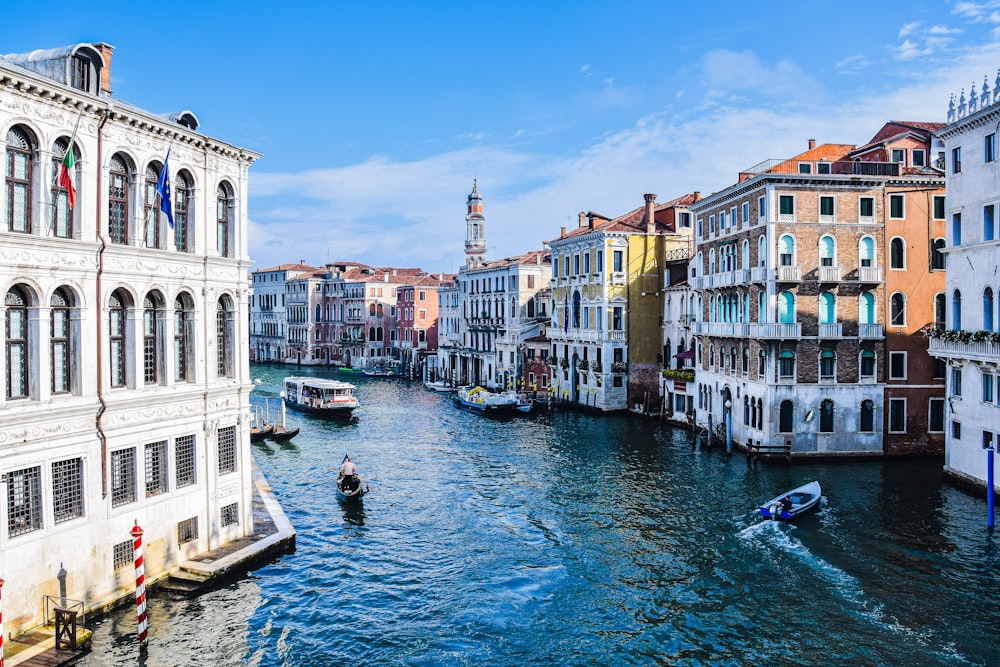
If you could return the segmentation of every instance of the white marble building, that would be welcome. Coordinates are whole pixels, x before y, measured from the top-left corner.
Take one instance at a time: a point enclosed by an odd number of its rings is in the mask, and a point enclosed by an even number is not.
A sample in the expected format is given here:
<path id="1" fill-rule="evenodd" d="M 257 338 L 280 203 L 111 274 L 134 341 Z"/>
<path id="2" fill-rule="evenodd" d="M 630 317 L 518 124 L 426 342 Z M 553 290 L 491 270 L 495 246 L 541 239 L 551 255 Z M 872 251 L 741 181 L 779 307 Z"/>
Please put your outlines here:
<path id="1" fill-rule="evenodd" d="M 63 595 L 89 611 L 133 593 L 134 577 L 130 531 L 137 522 L 144 530 L 146 574 L 153 581 L 191 557 L 253 532 L 251 462 L 248 427 L 250 383 L 247 352 L 247 169 L 260 155 L 204 135 L 191 112 L 157 115 L 111 97 L 109 69 L 113 47 L 105 44 L 79 44 L 66 48 L 0 57 L 0 135 L 6 155 L 5 205 L 0 208 L 0 292 L 4 294 L 2 368 L 5 384 L 0 401 L 0 575 L 3 579 L 4 629 L 10 635 L 42 623 L 47 595 Z M 162 209 L 156 186 L 169 150 L 173 226 Z M 72 149 L 75 206 L 55 176 L 66 151 Z"/>
<path id="2" fill-rule="evenodd" d="M 997 386 L 1000 379 L 1000 280 L 996 273 L 1000 260 L 1000 231 L 997 218 L 1000 211 L 1000 167 L 997 150 L 998 124 L 1000 120 L 1000 77 L 999 73 L 991 92 L 985 80 L 980 92 L 971 89 L 968 100 L 963 90 L 956 106 L 954 97 L 949 105 L 948 124 L 937 133 L 945 142 L 946 198 L 948 225 L 946 248 L 947 288 L 939 308 L 944 313 L 935 319 L 946 322 L 930 341 L 930 353 L 948 362 L 945 430 L 946 474 L 985 490 L 988 476 L 988 447 L 996 448 L 1000 431 L 1000 399 Z"/>

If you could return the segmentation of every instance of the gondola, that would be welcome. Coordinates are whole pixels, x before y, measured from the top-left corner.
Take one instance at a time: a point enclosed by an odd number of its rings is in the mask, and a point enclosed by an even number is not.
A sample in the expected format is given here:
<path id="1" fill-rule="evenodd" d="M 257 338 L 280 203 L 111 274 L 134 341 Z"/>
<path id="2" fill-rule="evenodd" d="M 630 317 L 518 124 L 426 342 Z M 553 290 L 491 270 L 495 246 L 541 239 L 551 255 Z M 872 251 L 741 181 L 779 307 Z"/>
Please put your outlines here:
<path id="1" fill-rule="evenodd" d="M 341 500 L 360 500 L 365 494 L 369 492 L 369 488 L 364 483 L 360 476 L 355 469 L 355 474 L 349 476 L 345 475 L 342 469 L 338 473 L 336 481 L 336 489 Z M 343 461 L 347 461 L 348 457 L 346 455 Z"/>
<path id="2" fill-rule="evenodd" d="M 272 431 L 269 437 L 274 440 L 280 442 L 288 442 L 300 433 L 300 427 L 288 428 L 286 424 L 285 395 L 284 390 L 281 393 L 281 418 L 280 423 L 273 426 Z"/>

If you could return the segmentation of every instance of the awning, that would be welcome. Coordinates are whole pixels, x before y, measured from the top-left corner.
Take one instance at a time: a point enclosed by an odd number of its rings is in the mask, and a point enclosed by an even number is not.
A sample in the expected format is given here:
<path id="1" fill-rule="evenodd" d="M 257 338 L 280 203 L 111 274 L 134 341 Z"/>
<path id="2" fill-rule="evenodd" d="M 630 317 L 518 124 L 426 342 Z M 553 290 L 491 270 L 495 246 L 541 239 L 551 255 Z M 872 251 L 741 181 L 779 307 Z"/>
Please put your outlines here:
<path id="1" fill-rule="evenodd" d="M 693 359 L 695 355 L 693 350 L 687 350 L 674 355 L 676 359 Z"/>

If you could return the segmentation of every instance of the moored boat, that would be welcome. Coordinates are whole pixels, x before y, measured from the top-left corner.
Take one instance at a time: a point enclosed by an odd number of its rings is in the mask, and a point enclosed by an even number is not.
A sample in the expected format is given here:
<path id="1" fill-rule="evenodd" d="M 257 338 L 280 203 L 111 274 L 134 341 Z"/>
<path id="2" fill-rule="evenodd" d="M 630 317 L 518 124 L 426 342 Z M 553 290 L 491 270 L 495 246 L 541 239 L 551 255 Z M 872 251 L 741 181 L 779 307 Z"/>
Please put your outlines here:
<path id="1" fill-rule="evenodd" d="M 822 492 L 818 481 L 813 481 L 778 496 L 759 507 L 759 512 L 763 518 L 773 520 L 790 521 L 819 506 Z"/>
<path id="2" fill-rule="evenodd" d="M 273 425 L 270 438 L 279 442 L 288 442 L 300 433 L 300 427 L 289 428 L 286 423 L 285 396 L 285 392 L 281 391 L 281 398 L 282 402 L 281 407 L 281 418 L 280 422 Z"/>
<path id="3" fill-rule="evenodd" d="M 354 410 L 360 406 L 354 394 L 355 385 L 343 381 L 312 377 L 292 377 L 283 378 L 283 389 L 288 405 L 296 409 L 313 415 L 330 418 L 349 418 Z"/>
<path id="4" fill-rule="evenodd" d="M 458 388 L 443 381 L 435 381 L 433 382 L 425 382 L 423 386 L 433 391 L 445 393 L 454 392 L 458 390 Z"/>
<path id="5" fill-rule="evenodd" d="M 250 438 L 252 442 L 262 442 L 273 432 L 273 428 L 267 423 L 266 414 L 266 410 L 264 419 L 261 419 L 256 407 L 251 415 Z"/>
<path id="6" fill-rule="evenodd" d="M 477 386 L 469 388 L 461 388 L 456 392 L 455 399 L 459 406 L 474 412 L 488 416 L 499 416 L 512 414 L 517 408 L 519 402 L 516 394 L 506 393 L 493 393 L 481 387 Z"/>

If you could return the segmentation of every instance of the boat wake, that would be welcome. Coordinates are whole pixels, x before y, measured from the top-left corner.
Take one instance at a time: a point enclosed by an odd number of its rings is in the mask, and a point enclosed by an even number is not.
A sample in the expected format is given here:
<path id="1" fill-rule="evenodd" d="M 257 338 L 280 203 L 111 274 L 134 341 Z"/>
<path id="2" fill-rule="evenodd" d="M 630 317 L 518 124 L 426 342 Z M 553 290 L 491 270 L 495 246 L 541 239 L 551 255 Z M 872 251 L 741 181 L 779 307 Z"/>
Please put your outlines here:
<path id="1" fill-rule="evenodd" d="M 738 532 L 737 537 L 744 546 L 761 554 L 761 561 L 783 576 L 782 570 L 793 570 L 797 565 L 805 566 L 810 574 L 816 577 L 847 605 L 845 611 L 885 632 L 902 636 L 922 647 L 926 651 L 948 662 L 965 660 L 948 640 L 933 636 L 933 631 L 912 628 L 902 623 L 889 612 L 882 603 L 870 599 L 859 580 L 844 570 L 812 552 L 794 533 L 799 529 L 793 524 L 771 521 L 761 521 L 748 526 Z"/>

